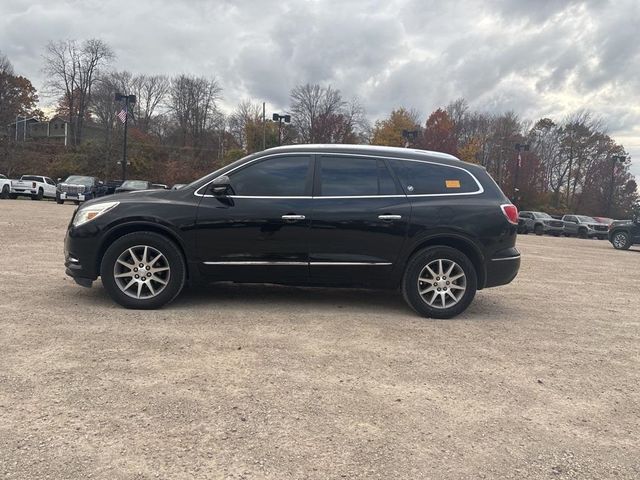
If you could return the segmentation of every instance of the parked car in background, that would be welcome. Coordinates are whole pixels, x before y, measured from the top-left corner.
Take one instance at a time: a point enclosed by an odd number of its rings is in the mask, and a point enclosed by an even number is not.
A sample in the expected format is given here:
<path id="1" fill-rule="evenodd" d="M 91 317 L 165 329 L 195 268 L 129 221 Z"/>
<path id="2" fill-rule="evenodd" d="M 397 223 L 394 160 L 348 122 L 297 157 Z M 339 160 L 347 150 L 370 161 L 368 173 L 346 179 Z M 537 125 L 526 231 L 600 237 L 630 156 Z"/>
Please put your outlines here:
<path id="1" fill-rule="evenodd" d="M 178 190 L 182 188 L 188 184 L 175 184 L 170 188 L 173 190 Z"/>
<path id="2" fill-rule="evenodd" d="M 27 196 L 34 200 L 40 200 L 44 198 L 56 198 L 56 184 L 51 178 L 37 175 L 24 175 L 18 180 L 11 180 L 11 190 L 9 197 L 14 199 L 20 196 Z"/>
<path id="3" fill-rule="evenodd" d="M 65 271 L 82 286 L 90 286 L 98 276 L 113 300 L 128 308 L 147 309 L 158 308 L 176 298 L 187 281 L 192 284 L 207 281 L 260 282 L 325 286 L 365 286 L 401 290 L 407 303 L 420 315 L 448 319 L 466 310 L 477 290 L 507 284 L 515 278 L 520 265 L 520 254 L 515 245 L 518 212 L 483 168 L 446 154 L 412 149 L 348 145 L 297 145 L 266 150 L 236 161 L 179 190 L 153 190 L 134 194 L 125 194 L 87 202 L 74 213 L 65 240 Z"/>
<path id="4" fill-rule="evenodd" d="M 562 220 L 564 221 L 564 235 L 569 236 L 576 236 L 580 238 L 591 238 L 606 239 L 608 235 L 609 226 L 606 224 L 598 222 L 592 217 L 580 215 L 565 215 Z"/>
<path id="5" fill-rule="evenodd" d="M 114 194 L 116 189 L 122 185 L 123 181 L 121 180 L 109 180 L 105 182 L 105 195 L 109 195 Z"/>
<path id="6" fill-rule="evenodd" d="M 67 200 L 75 201 L 77 203 L 100 197 L 106 195 L 106 188 L 103 183 L 96 178 L 91 176 L 71 175 L 62 182 L 58 183 L 56 193 L 56 202 L 61 205 Z"/>
<path id="7" fill-rule="evenodd" d="M 121 193 L 134 191 L 145 190 L 153 189 L 154 188 L 152 183 L 148 181 L 138 180 L 125 180 L 120 186 L 115 189 L 115 193 Z"/>
<path id="8" fill-rule="evenodd" d="M 523 220 L 519 224 L 520 232 L 525 234 L 532 232 L 538 235 L 549 234 L 556 236 L 561 235 L 564 231 L 564 221 L 555 219 L 548 214 L 543 212 L 527 211 L 523 211 L 519 213 L 519 219 Z"/>
<path id="9" fill-rule="evenodd" d="M 153 185 L 152 183 L 152 188 L 157 189 L 165 189 L 165 190 L 169 189 L 168 185 L 164 184 L 158 184 L 154 183 Z"/>
<path id="10" fill-rule="evenodd" d="M 5 175 L 1 174 L 0 175 L 0 199 L 5 199 L 9 198 L 11 189 L 11 180 L 6 177 Z"/>
<path id="11" fill-rule="evenodd" d="M 640 244 L 640 217 L 634 217 L 634 220 L 616 221 L 611 226 L 608 235 L 609 240 L 616 249 L 624 250 L 628 249 L 635 244 Z"/>

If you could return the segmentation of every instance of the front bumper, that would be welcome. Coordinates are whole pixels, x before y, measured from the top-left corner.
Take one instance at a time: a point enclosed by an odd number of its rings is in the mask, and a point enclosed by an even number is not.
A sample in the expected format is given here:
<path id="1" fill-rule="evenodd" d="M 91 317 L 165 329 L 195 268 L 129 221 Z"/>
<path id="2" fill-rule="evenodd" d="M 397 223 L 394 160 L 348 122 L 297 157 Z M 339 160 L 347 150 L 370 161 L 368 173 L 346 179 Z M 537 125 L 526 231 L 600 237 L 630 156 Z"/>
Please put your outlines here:
<path id="1" fill-rule="evenodd" d="M 99 275 L 99 268 L 97 259 L 100 247 L 97 236 L 97 230 L 87 225 L 79 228 L 71 227 L 68 228 L 64 243 L 64 257 L 65 273 L 72 278 L 79 284 L 85 286 L 91 286 L 91 283 L 96 280 Z"/>
<path id="2" fill-rule="evenodd" d="M 592 229 L 588 229 L 587 232 L 587 236 L 590 238 L 598 237 L 603 238 L 603 239 L 608 237 L 608 230 L 604 230 L 604 231 Z"/>
<path id="3" fill-rule="evenodd" d="M 521 259 L 520 252 L 514 247 L 496 253 L 488 262 L 486 266 L 486 280 L 484 288 L 488 288 L 508 284 L 516 277 L 520 267 Z"/>
<path id="4" fill-rule="evenodd" d="M 90 199 L 90 195 L 88 195 L 84 193 L 77 193 L 77 194 L 65 192 L 59 192 L 58 195 L 61 201 L 62 200 L 67 200 L 84 201 Z"/>

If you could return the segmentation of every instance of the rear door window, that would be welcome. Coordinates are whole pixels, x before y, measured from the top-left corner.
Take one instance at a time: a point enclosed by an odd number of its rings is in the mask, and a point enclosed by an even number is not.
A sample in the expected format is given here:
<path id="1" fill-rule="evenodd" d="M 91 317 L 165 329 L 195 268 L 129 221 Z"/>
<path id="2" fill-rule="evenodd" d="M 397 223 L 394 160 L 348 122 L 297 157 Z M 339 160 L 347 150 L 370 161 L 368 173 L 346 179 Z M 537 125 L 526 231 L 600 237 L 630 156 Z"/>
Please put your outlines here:
<path id="1" fill-rule="evenodd" d="M 394 180 L 384 161 L 372 158 L 360 158 L 323 156 L 320 161 L 319 174 L 319 196 L 374 196 L 395 195 L 399 193 Z"/>
<path id="2" fill-rule="evenodd" d="M 420 161 L 390 160 L 390 164 L 398 177 L 403 188 L 408 195 L 432 195 L 455 194 L 466 194 L 480 192 L 480 187 L 472 175 L 463 169 L 439 164 Z"/>

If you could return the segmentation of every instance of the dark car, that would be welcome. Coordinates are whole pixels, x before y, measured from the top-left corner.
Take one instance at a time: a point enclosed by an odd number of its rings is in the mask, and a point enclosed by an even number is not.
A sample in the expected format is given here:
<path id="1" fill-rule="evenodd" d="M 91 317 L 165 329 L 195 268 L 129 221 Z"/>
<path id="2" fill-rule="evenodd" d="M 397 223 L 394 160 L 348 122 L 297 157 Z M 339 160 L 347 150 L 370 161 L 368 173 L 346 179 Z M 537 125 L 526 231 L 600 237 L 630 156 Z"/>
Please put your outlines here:
<path id="1" fill-rule="evenodd" d="M 106 194 L 106 195 L 110 195 L 115 193 L 116 189 L 122 185 L 123 181 L 121 180 L 108 180 L 105 182 Z"/>
<path id="2" fill-rule="evenodd" d="M 74 201 L 77 203 L 86 201 L 106 195 L 106 188 L 103 183 L 95 177 L 78 175 L 72 175 L 56 185 L 56 202 L 61 205 L 67 200 Z"/>
<path id="3" fill-rule="evenodd" d="M 608 236 L 609 240 L 616 249 L 625 250 L 629 249 L 633 244 L 640 244 L 640 217 L 635 215 L 633 220 L 620 221 L 616 221 L 611 224 Z"/>
<path id="4" fill-rule="evenodd" d="M 151 182 L 142 180 L 125 180 L 120 186 L 115 189 L 115 193 L 121 193 L 134 191 L 155 189 L 155 188 Z"/>
<path id="5" fill-rule="evenodd" d="M 447 154 L 407 149 L 349 145 L 302 145 L 270 149 L 245 157 L 178 190 L 155 190 L 133 195 L 118 195 L 83 205 L 73 216 L 65 240 L 66 272 L 80 284 L 88 287 L 99 276 L 111 297 L 126 308 L 157 308 L 177 297 L 186 282 L 192 284 L 207 281 L 257 282 L 320 286 L 358 286 L 394 289 L 400 288 L 408 304 L 423 317 L 450 318 L 464 311 L 475 296 L 476 290 L 510 283 L 519 270 L 520 252 L 515 248 L 518 213 L 483 167 L 463 162 Z"/>

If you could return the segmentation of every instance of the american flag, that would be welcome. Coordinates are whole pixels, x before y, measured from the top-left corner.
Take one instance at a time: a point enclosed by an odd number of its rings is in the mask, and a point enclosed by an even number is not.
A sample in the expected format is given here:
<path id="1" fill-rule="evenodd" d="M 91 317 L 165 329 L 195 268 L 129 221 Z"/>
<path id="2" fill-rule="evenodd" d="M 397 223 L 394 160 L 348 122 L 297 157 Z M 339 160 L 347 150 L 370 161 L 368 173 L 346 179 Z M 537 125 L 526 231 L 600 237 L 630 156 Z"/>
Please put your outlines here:
<path id="1" fill-rule="evenodd" d="M 127 113 L 125 109 L 122 109 L 118 114 L 117 112 L 117 117 L 122 121 L 120 122 L 125 123 L 127 117 Z"/>

